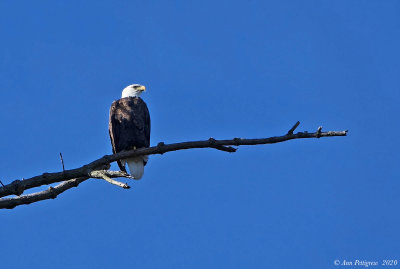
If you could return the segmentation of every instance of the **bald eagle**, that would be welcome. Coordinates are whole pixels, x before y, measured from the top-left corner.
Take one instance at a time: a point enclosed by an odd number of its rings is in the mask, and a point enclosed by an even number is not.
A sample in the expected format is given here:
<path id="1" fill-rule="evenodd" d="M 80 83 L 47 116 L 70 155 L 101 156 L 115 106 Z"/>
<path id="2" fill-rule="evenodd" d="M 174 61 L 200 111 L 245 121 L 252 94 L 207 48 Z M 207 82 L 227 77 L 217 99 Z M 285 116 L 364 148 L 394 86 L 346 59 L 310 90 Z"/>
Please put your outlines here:
<path id="1" fill-rule="evenodd" d="M 124 150 L 131 150 L 150 146 L 150 115 L 146 103 L 140 98 L 140 94 L 146 89 L 144 85 L 134 84 L 128 86 L 123 90 L 121 99 L 117 100 L 113 102 L 110 109 L 109 126 L 109 133 L 113 151 L 114 154 Z M 119 168 L 126 173 L 125 165 L 127 164 L 131 175 L 136 179 L 140 179 L 143 175 L 145 166 L 148 160 L 148 156 L 140 156 L 117 161 Z"/>

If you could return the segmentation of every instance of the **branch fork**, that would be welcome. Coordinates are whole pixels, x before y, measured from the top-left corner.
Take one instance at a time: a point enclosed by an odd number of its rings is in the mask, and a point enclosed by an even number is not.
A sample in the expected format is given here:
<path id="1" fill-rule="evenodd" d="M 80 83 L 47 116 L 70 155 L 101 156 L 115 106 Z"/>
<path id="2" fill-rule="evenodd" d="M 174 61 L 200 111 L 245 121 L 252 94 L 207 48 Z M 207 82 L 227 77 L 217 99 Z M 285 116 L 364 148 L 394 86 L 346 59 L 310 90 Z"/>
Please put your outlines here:
<path id="1" fill-rule="evenodd" d="M 129 189 L 130 187 L 127 183 L 123 183 L 112 179 L 111 177 L 122 177 L 131 179 L 135 179 L 125 172 L 121 171 L 98 170 L 97 170 L 89 172 L 89 177 L 92 178 L 96 178 L 103 179 L 111 184 L 121 187 L 125 189 Z"/>

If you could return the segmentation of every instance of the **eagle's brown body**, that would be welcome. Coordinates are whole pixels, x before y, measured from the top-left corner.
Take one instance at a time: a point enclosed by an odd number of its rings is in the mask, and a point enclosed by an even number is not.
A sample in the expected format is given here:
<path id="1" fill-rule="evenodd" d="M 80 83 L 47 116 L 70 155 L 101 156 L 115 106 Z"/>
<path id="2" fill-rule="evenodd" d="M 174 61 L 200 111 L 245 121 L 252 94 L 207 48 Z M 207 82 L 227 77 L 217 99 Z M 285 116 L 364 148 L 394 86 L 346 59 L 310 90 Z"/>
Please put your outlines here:
<path id="1" fill-rule="evenodd" d="M 114 155 L 115 154 L 123 150 L 130 150 L 136 148 L 149 147 L 150 143 L 150 115 L 146 103 L 139 97 L 125 97 L 113 102 L 110 109 L 109 128 L 109 132 Z M 122 171 L 126 171 L 124 163 L 123 164 L 119 159 L 118 164 Z M 146 163 L 144 160 L 144 166 Z"/>

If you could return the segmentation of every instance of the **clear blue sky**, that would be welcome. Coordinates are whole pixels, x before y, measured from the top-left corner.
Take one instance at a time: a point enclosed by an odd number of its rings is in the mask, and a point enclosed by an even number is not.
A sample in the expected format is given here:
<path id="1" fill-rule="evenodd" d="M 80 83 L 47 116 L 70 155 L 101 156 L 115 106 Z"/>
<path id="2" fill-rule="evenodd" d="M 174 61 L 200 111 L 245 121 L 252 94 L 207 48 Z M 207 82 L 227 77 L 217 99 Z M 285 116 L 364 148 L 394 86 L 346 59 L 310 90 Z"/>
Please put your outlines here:
<path id="1" fill-rule="evenodd" d="M 109 106 L 129 83 L 141 83 L 149 88 L 142 98 L 147 102 L 152 118 L 152 145 L 209 138 L 266 137 L 284 134 L 297 120 L 302 121 L 298 131 L 315 131 L 320 124 L 327 130 L 350 130 L 348 137 L 290 141 L 274 145 L 241 147 L 234 155 L 209 149 L 180 151 L 151 157 L 143 180 L 131 183 L 132 189 L 124 190 L 100 180 L 92 179 L 52 200 L 0 211 L 1 268 L 329 268 L 335 268 L 333 260 L 364 260 L 400 259 L 399 176 L 399 134 L 400 40 L 400 2 L 396 0 L 266 1 L 18 1 L 2 0 L 0 4 L 0 104 L 1 110 L 0 179 L 5 183 L 43 173 L 60 171 L 59 151 L 63 153 L 67 169 L 75 168 L 111 152 L 107 128 Z"/>

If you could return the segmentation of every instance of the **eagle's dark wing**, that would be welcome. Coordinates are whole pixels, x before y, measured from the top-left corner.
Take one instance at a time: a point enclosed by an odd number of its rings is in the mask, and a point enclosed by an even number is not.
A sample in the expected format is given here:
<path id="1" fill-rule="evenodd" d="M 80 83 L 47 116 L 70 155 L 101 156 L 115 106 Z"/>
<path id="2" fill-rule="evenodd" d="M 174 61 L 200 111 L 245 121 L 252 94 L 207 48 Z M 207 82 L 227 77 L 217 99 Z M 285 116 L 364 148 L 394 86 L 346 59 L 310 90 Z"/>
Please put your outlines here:
<path id="1" fill-rule="evenodd" d="M 149 147 L 150 145 L 150 141 L 151 125 L 151 121 L 149 112 L 147 106 L 145 102 L 143 102 L 144 106 L 143 110 L 144 112 L 145 123 L 144 128 L 144 133 L 146 140 L 145 147 Z M 144 165 L 148 164 L 147 163 L 147 161 L 144 161 Z"/>
<path id="2" fill-rule="evenodd" d="M 149 147 L 150 145 L 150 140 L 151 124 L 150 115 L 147 106 L 145 102 L 143 102 L 143 111 L 145 120 L 144 121 L 144 133 L 146 141 L 145 143 L 145 147 Z"/>
<path id="3" fill-rule="evenodd" d="M 113 154 L 114 154 L 120 151 L 117 147 L 116 145 L 119 145 L 120 135 L 120 131 L 121 129 L 119 125 L 120 125 L 120 121 L 118 120 L 120 111 L 118 108 L 119 106 L 119 100 L 113 102 L 110 109 L 109 124 L 109 133 L 112 146 Z M 120 160 L 117 160 L 117 163 L 121 171 L 127 172 L 124 166 Z"/>
<path id="4" fill-rule="evenodd" d="M 117 153 L 123 150 L 131 150 L 134 148 L 150 147 L 150 115 L 146 103 L 140 98 L 126 97 L 113 102 L 111 106 L 110 112 L 109 129 L 110 137 L 114 153 Z M 125 171 L 125 168 L 120 160 L 118 164 L 122 171 Z"/>

